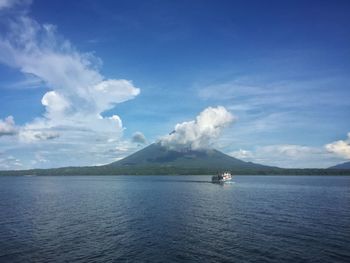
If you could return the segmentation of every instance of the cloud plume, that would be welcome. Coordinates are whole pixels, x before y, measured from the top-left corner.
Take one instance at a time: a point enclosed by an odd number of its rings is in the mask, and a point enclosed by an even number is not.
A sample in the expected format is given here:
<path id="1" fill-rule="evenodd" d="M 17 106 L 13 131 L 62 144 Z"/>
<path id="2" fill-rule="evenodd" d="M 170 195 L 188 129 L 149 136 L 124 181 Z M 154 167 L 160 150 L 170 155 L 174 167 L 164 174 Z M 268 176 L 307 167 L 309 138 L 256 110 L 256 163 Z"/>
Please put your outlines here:
<path id="1" fill-rule="evenodd" d="M 172 149 L 180 149 L 184 148 L 189 149 L 200 149 L 209 147 L 213 139 L 219 136 L 222 130 L 227 126 L 235 120 L 234 116 L 222 106 L 216 107 L 209 107 L 204 110 L 197 116 L 195 120 L 190 121 L 177 124 L 176 125 L 173 132 L 165 136 L 160 139 L 160 143 L 164 146 L 168 147 Z"/>
<path id="2" fill-rule="evenodd" d="M 325 147 L 329 152 L 334 153 L 341 157 L 345 159 L 350 159 L 350 131 L 347 135 L 348 138 L 345 140 L 339 140 L 332 143 L 326 145 Z"/>
<path id="3" fill-rule="evenodd" d="M 56 33 L 56 28 L 52 25 L 46 24 L 42 25 L 27 17 L 23 16 L 14 20 L 10 23 L 10 32 L 4 37 L 0 39 L 0 62 L 19 69 L 22 73 L 31 74 L 43 80 L 51 90 L 45 93 L 41 101 L 46 110 L 42 121 L 48 126 L 67 125 L 67 121 L 70 126 L 78 121 L 82 123 L 81 115 L 88 116 L 86 125 L 90 126 L 89 123 L 93 117 L 96 119 L 103 119 L 100 114 L 112 108 L 117 104 L 131 99 L 138 95 L 140 90 L 134 87 L 131 81 L 120 79 L 106 79 L 98 72 L 99 59 L 90 54 L 79 53 L 71 44 Z"/>
<path id="4" fill-rule="evenodd" d="M 66 39 L 58 33 L 56 27 L 50 24 L 42 24 L 29 17 L 27 12 L 19 13 L 14 17 L 10 11 L 6 25 L 0 33 L 0 62 L 10 67 L 17 69 L 26 76 L 32 76 L 41 81 L 47 89 L 40 100 L 44 110 L 43 114 L 22 125 L 15 126 L 13 117 L 9 117 L 4 120 L 0 120 L 0 135 L 17 135 L 17 149 L 24 147 L 29 147 L 28 144 L 35 144 L 35 149 L 45 149 L 52 146 L 56 149 L 56 153 L 60 155 L 62 148 L 62 156 L 55 156 L 55 159 L 63 159 L 66 155 L 65 149 L 69 148 L 72 156 L 85 155 L 87 151 L 94 151 L 96 160 L 88 160 L 80 165 L 112 161 L 114 159 L 104 159 L 103 153 L 107 151 L 121 141 L 124 128 L 120 116 L 113 114 L 105 115 L 107 111 L 111 110 L 118 104 L 133 99 L 140 93 L 140 89 L 135 87 L 131 80 L 107 78 L 99 71 L 103 61 L 91 53 L 84 53 L 79 51 Z M 31 1 L 0 1 L 0 7 L 11 7 L 18 4 Z"/>

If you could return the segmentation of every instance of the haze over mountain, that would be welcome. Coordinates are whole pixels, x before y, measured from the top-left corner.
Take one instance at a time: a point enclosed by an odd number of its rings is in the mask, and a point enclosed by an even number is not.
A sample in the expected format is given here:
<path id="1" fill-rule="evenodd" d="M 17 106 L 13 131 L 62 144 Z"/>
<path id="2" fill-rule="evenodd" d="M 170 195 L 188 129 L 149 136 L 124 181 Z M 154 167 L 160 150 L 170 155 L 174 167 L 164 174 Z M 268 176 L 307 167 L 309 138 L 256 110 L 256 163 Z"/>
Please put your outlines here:
<path id="1" fill-rule="evenodd" d="M 160 175 L 173 174 L 215 174 L 227 170 L 237 174 L 331 174 L 329 173 L 337 174 L 350 173 L 345 166 L 340 173 L 337 168 L 328 170 L 302 169 L 285 169 L 277 167 L 261 165 L 256 163 L 243 161 L 225 154 L 217 150 L 212 147 L 212 142 L 219 137 L 223 130 L 225 128 L 234 122 L 235 116 L 224 107 L 218 106 L 216 107 L 209 107 L 200 112 L 194 120 L 184 122 L 176 124 L 173 131 L 169 134 L 160 138 L 157 142 L 150 145 L 128 156 L 121 160 L 104 165 L 98 166 L 65 167 L 53 169 L 37 169 L 5 172 L 1 172 L 0 174 L 53 175 L 148 175 L 158 174 Z M 141 143 L 147 142 L 142 133 L 134 133 L 134 142 Z"/>
<path id="2" fill-rule="evenodd" d="M 273 168 L 275 167 L 266 166 L 250 162 L 246 162 L 227 155 L 215 149 L 200 149 L 194 150 L 190 148 L 184 148 L 175 150 L 162 145 L 160 142 L 154 143 L 135 153 L 119 161 L 109 164 L 109 166 L 117 168 L 121 167 L 138 168 L 155 167 L 201 169 L 207 169 L 220 171 L 225 170 L 240 170 L 259 169 L 264 170 Z"/>
<path id="3" fill-rule="evenodd" d="M 350 169 L 350 161 L 344 163 L 343 163 L 327 168 L 330 169 Z"/>
<path id="4" fill-rule="evenodd" d="M 189 148 L 175 149 L 170 148 L 161 144 L 161 141 L 150 145 L 128 156 L 123 159 L 106 165 L 96 166 L 68 167 L 45 169 L 15 170 L 0 171 L 0 175 L 175 175 L 179 174 L 184 175 L 212 175 L 227 170 L 236 175 L 333 175 L 350 175 L 350 169 L 345 167 L 341 169 L 334 167 L 327 169 L 288 169 L 263 165 L 255 163 L 243 161 L 225 154 L 215 149 L 193 149 Z"/>

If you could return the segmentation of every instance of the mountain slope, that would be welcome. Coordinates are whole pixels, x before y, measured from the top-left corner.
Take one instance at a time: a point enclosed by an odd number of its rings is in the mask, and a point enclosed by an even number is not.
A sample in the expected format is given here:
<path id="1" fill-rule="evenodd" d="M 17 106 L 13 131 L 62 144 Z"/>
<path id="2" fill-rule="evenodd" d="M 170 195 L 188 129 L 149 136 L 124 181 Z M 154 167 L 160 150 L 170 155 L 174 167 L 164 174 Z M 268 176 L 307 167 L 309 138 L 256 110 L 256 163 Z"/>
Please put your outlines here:
<path id="1" fill-rule="evenodd" d="M 350 169 L 350 161 L 348 162 L 347 162 L 333 166 L 328 168 L 329 169 Z"/>
<path id="2" fill-rule="evenodd" d="M 190 150 L 177 151 L 169 150 L 159 144 L 152 144 L 143 149 L 121 160 L 106 165 L 98 166 L 76 167 L 67 167 L 47 169 L 13 170 L 15 171 L 0 171 L 0 176 L 3 175 L 172 175 L 176 174 L 189 175 L 203 174 L 211 175 L 224 170 L 229 170 L 235 174 L 260 175 L 350 175 L 350 169 L 342 165 L 340 169 L 335 166 L 328 169 L 288 169 L 266 166 L 249 162 L 245 162 L 227 155 L 219 151 L 215 150 L 196 151 Z"/>
<path id="3" fill-rule="evenodd" d="M 244 170 L 257 169 L 261 170 L 274 168 L 271 167 L 244 161 L 234 158 L 214 149 L 197 151 L 193 150 L 186 150 L 180 151 L 170 150 L 162 146 L 158 143 L 154 143 L 135 153 L 119 161 L 110 164 L 107 166 L 116 167 L 127 167 L 131 168 L 142 167 L 144 168 L 149 167 L 172 167 L 180 168 L 221 170 L 226 169 L 230 170 L 235 169 Z"/>

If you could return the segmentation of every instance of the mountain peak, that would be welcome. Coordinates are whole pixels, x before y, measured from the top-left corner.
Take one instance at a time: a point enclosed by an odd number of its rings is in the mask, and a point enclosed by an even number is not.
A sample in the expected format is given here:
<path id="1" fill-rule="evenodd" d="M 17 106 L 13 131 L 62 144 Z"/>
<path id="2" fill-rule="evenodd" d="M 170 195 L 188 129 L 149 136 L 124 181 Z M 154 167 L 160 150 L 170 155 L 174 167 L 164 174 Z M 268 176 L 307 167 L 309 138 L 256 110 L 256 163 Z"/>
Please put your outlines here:
<path id="1" fill-rule="evenodd" d="M 119 161 L 109 164 L 109 166 L 122 167 L 136 167 L 141 169 L 143 167 L 168 167 L 198 169 L 228 170 L 233 169 L 269 169 L 273 167 L 243 161 L 225 154 L 215 149 L 201 149 L 195 150 L 188 148 L 176 149 L 171 149 L 161 145 L 160 143 L 154 143 Z"/>

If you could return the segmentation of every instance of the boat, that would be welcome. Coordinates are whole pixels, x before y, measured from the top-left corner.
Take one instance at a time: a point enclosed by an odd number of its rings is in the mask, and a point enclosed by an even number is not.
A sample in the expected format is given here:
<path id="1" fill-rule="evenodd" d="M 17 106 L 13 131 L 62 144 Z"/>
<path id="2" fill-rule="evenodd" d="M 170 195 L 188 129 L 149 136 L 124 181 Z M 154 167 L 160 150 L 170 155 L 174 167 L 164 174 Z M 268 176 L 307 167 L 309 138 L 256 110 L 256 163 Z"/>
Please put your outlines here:
<path id="1" fill-rule="evenodd" d="M 212 182 L 215 183 L 222 183 L 228 181 L 232 179 L 232 176 L 230 172 L 225 172 L 212 176 Z"/>

